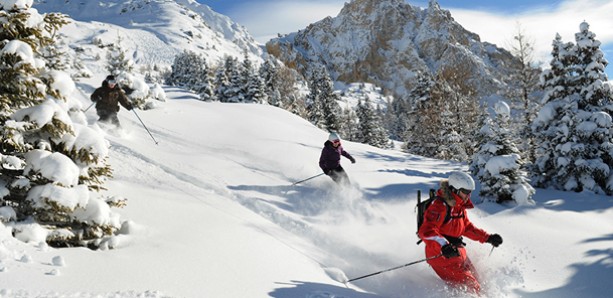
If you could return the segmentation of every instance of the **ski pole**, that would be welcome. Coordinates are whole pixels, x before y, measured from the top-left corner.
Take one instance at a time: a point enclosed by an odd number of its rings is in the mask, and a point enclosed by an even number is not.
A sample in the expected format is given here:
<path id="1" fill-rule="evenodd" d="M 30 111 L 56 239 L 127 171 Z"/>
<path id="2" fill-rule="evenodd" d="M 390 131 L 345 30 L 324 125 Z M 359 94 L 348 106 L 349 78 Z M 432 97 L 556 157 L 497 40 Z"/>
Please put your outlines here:
<path id="1" fill-rule="evenodd" d="M 88 111 L 95 103 L 96 102 L 92 102 L 92 104 L 86 108 L 83 112 L 84 113 Z"/>
<path id="2" fill-rule="evenodd" d="M 158 145 L 158 143 L 153 136 L 149 130 L 145 125 L 141 119 L 136 112 L 134 108 L 132 110 L 138 119 L 149 134 L 151 138 L 152 138 L 156 145 Z"/>
<path id="3" fill-rule="evenodd" d="M 443 256 L 440 254 L 435 256 L 416 261 L 399 266 L 384 270 L 366 275 L 359 277 L 347 280 L 345 283 L 346 283 L 350 282 L 369 277 L 376 275 L 405 267 L 419 263 L 433 259 Z"/>
<path id="4" fill-rule="evenodd" d="M 293 186 L 300 183 L 313 179 L 322 175 L 324 175 L 324 173 L 320 173 L 320 174 L 314 176 L 298 181 L 291 184 L 290 186 Z"/>

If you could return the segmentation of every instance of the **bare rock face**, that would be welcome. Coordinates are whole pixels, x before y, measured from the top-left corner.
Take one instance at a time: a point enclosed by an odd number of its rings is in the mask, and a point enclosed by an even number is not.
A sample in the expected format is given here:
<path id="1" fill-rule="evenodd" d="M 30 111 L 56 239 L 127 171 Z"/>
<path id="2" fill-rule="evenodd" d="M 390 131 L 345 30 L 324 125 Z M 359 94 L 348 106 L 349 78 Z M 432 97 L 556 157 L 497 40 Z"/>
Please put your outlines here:
<path id="1" fill-rule="evenodd" d="M 505 50 L 481 41 L 478 35 L 468 31 L 455 21 L 449 12 L 441 9 L 436 1 L 431 0 L 427 9 L 412 6 L 401 0 L 353 0 L 345 5 L 337 17 L 329 17 L 310 25 L 306 29 L 271 40 L 266 45 L 268 52 L 306 76 L 317 65 L 325 66 L 334 80 L 347 83 L 358 82 L 366 82 L 376 84 L 395 96 L 404 96 L 415 83 L 417 72 L 426 72 L 434 76 L 443 71 L 451 70 L 469 74 L 469 78 L 462 81 L 480 97 L 494 94 L 504 86 L 504 78 L 508 72 L 507 65 L 518 62 Z"/>

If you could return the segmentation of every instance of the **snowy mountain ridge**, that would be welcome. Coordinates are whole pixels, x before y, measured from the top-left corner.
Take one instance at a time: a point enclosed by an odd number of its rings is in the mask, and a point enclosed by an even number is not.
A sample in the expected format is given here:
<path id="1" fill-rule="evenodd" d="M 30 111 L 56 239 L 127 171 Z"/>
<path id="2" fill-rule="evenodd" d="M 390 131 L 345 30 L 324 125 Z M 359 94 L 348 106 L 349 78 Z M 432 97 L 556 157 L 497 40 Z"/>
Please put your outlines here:
<path id="1" fill-rule="evenodd" d="M 116 43 L 118 38 L 122 38 L 122 46 L 130 52 L 137 64 L 155 64 L 168 66 L 172 63 L 176 54 L 189 50 L 203 55 L 211 63 L 218 63 L 227 55 L 243 58 L 246 51 L 250 59 L 260 63 L 263 52 L 261 48 L 244 27 L 232 21 L 226 16 L 214 12 L 207 6 L 192 0 L 121 0 L 89 1 L 69 0 L 63 1 L 35 0 L 33 7 L 42 13 L 59 12 L 67 15 L 75 21 L 61 30 L 70 40 L 73 30 L 87 30 L 91 32 L 81 40 L 75 40 L 71 42 L 81 45 L 91 44 L 93 39 L 101 40 L 102 44 Z"/>
<path id="2" fill-rule="evenodd" d="M 489 96 L 494 94 L 505 86 L 504 78 L 508 71 L 507 66 L 518 62 L 508 51 L 486 42 L 482 42 L 477 34 L 468 31 L 453 19 L 449 11 L 441 9 L 436 1 L 431 1 L 428 8 L 424 9 L 408 4 L 402 0 L 355 0 L 347 2 L 337 17 L 329 17 L 312 24 L 305 29 L 270 41 L 266 45 L 267 51 L 289 65 L 293 65 L 304 74 L 309 72 L 315 65 L 323 65 L 329 70 L 332 79 L 347 83 L 358 82 L 369 82 L 381 87 L 397 97 L 401 97 L 414 87 L 417 72 L 429 73 L 434 76 L 447 68 L 459 74 L 468 73 L 465 83 L 474 89 L 479 97 Z"/>

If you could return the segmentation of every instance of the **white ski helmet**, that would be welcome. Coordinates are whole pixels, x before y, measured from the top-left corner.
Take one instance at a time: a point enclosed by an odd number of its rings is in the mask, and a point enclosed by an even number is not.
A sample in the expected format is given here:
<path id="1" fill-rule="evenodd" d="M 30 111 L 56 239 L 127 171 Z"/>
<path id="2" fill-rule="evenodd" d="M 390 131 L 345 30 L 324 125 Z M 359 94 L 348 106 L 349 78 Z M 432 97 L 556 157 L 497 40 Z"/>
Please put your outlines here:
<path id="1" fill-rule="evenodd" d="M 469 190 L 472 191 L 475 189 L 475 183 L 471 176 L 463 172 L 452 172 L 449 177 L 449 179 L 448 177 L 449 185 L 458 190 L 463 189 Z"/>
<path id="2" fill-rule="evenodd" d="M 328 139 L 329 141 L 340 140 L 340 136 L 335 132 L 331 132 Z"/>

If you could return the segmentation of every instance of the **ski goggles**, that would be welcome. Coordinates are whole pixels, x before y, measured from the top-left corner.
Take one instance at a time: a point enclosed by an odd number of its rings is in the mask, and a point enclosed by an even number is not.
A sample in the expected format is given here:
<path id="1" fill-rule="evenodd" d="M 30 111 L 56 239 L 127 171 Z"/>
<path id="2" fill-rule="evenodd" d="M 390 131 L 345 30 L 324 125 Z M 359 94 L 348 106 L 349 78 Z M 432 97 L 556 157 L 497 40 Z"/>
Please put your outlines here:
<path id="1" fill-rule="evenodd" d="M 473 190 L 469 190 L 461 188 L 459 191 L 466 195 L 470 195 L 472 191 Z"/>

